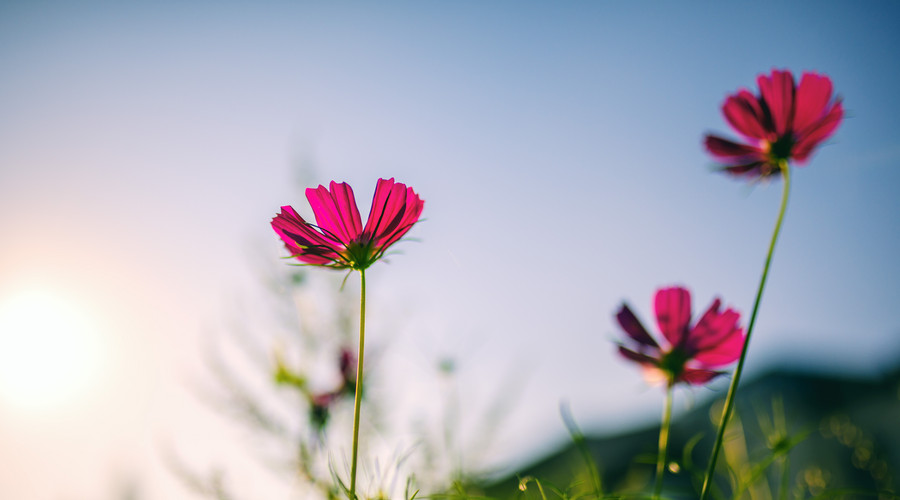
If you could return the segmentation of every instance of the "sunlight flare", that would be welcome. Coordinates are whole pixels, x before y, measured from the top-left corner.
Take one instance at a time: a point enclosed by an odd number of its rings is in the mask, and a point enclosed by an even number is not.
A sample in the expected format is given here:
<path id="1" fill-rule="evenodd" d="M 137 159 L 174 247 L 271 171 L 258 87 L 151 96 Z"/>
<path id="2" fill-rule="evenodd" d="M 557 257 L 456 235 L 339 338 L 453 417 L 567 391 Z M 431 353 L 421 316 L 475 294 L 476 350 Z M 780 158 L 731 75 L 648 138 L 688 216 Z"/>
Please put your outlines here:
<path id="1" fill-rule="evenodd" d="M 96 324 L 86 310 L 76 302 L 50 292 L 39 290 L 29 290 L 13 295 L 0 302 L 0 405 L 30 411 L 46 410 L 76 401 L 87 392 L 98 379 L 102 348 Z"/>

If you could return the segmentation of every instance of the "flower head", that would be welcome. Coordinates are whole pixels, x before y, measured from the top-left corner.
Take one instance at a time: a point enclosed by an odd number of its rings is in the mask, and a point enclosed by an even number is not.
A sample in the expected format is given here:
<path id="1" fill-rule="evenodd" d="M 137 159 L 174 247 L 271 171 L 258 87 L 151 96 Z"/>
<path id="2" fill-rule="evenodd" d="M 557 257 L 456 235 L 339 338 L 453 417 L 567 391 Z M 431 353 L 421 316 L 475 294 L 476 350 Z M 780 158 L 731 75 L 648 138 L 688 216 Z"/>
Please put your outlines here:
<path id="1" fill-rule="evenodd" d="M 648 376 L 657 378 L 661 375 L 670 386 L 678 382 L 684 382 L 695 385 L 703 385 L 724 372 L 713 370 L 738 360 L 746 338 L 739 326 L 739 313 L 729 308 L 720 312 L 721 301 L 717 298 L 695 324 L 691 328 L 691 299 L 689 290 L 679 287 L 659 289 L 655 297 L 655 312 L 659 328 L 664 338 L 663 342 L 658 342 L 650 335 L 627 305 L 623 304 L 616 316 L 617 321 L 632 342 L 632 348 L 619 343 L 619 353 L 624 357 L 641 365 Z"/>
<path id="2" fill-rule="evenodd" d="M 316 225 L 306 221 L 290 206 L 281 206 L 281 212 L 273 218 L 271 224 L 293 256 L 304 263 L 340 269 L 348 268 L 358 270 L 365 269 L 382 257 L 387 249 L 396 242 L 418 221 L 425 202 L 409 187 L 392 179 L 378 179 L 367 224 L 363 227 L 352 189 L 348 184 L 331 181 L 329 190 L 322 186 L 306 189 L 306 195 L 316 217 Z"/>
<path id="3" fill-rule="evenodd" d="M 832 81 L 826 76 L 811 72 L 803 73 L 799 85 L 795 85 L 793 74 L 786 70 L 773 70 L 770 75 L 760 75 L 757 80 L 760 91 L 758 97 L 744 88 L 727 97 L 722 107 L 723 114 L 731 127 L 746 139 L 748 143 L 741 143 L 710 134 L 705 137 L 705 147 L 717 160 L 723 163 L 723 169 L 733 175 L 761 178 L 779 174 L 782 168 L 791 160 L 801 164 L 807 160 L 815 148 L 834 133 L 843 118 L 843 109 L 840 97 L 832 98 Z"/>

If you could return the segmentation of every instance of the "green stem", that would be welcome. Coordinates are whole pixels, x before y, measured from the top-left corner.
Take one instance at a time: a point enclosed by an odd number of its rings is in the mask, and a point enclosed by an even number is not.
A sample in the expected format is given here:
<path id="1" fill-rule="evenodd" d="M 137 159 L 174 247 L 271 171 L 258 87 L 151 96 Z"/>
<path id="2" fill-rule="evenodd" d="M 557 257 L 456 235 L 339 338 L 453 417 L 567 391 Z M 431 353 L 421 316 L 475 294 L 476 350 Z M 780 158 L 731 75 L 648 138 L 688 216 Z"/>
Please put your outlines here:
<path id="1" fill-rule="evenodd" d="M 790 477 L 789 473 L 790 467 L 789 457 L 786 455 L 781 458 L 782 475 L 779 493 L 779 500 L 787 500 L 790 483 Z"/>
<path id="2" fill-rule="evenodd" d="M 783 191 L 781 203 L 762 273 L 761 278 L 749 322 L 744 345 L 728 391 L 714 446 L 701 493 L 700 500 L 705 500 L 710 488 L 717 461 L 723 442 L 725 430 L 732 414 L 738 385 L 742 372 L 760 304 L 767 278 L 774 250 L 781 228 L 788 201 L 790 188 L 790 171 L 787 161 L 781 161 L 779 166 L 783 176 Z"/>
<path id="3" fill-rule="evenodd" d="M 664 472 L 666 467 L 668 437 L 671 419 L 673 392 L 673 383 L 668 383 L 667 388 L 663 415 L 659 438 L 659 446 L 656 475 L 653 499 L 659 500 L 662 489 Z"/>
<path id="4" fill-rule="evenodd" d="M 357 370 L 355 393 L 354 422 L 353 427 L 351 470 L 349 500 L 356 500 L 356 482 L 358 455 L 359 429 L 361 403 L 362 395 L 363 375 L 365 332 L 366 283 L 365 276 L 365 269 L 360 270 L 361 283 L 360 302 L 360 315 L 359 338 Z"/>

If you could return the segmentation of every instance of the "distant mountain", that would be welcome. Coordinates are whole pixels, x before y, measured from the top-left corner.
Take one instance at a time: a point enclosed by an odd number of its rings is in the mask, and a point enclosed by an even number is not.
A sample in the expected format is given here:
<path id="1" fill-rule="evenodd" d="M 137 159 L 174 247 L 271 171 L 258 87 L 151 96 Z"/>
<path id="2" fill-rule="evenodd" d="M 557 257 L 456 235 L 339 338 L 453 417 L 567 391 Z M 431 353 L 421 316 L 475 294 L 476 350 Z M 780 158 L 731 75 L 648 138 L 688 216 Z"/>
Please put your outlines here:
<path id="1" fill-rule="evenodd" d="M 738 396 L 736 418 L 732 421 L 722 459 L 735 473 L 752 474 L 753 467 L 772 459 L 775 452 L 793 446 L 787 454 L 787 476 L 782 475 L 783 461 L 775 459 L 746 498 L 761 499 L 777 498 L 778 489 L 785 478 L 790 498 L 810 497 L 825 490 L 852 488 L 862 491 L 898 491 L 900 478 L 900 372 L 898 368 L 877 378 L 860 379 L 782 370 L 772 372 L 742 384 Z M 600 471 L 604 491 L 646 492 L 653 482 L 659 425 L 611 435 L 585 437 L 585 445 Z M 670 436 L 670 472 L 664 477 L 667 498 L 695 498 L 706 467 L 715 433 L 712 418 L 719 419 L 722 401 L 718 398 L 674 419 Z M 522 469 L 515 475 L 484 487 L 486 495 L 497 498 L 524 498 L 518 487 L 519 478 L 530 476 L 540 479 L 545 488 L 552 486 L 575 493 L 590 491 L 584 457 L 574 445 L 570 444 Z M 720 473 L 719 491 L 731 492 L 732 486 Z M 540 498 L 533 483 L 524 494 L 525 498 Z M 858 493 L 836 498 L 861 498 Z"/>

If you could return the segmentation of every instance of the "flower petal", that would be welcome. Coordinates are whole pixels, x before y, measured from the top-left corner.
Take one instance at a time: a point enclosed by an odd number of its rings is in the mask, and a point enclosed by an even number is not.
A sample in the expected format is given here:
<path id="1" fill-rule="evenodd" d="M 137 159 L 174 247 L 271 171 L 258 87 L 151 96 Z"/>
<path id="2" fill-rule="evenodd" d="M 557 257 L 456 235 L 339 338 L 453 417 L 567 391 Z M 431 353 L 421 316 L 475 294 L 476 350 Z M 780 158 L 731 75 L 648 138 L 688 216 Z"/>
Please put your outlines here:
<path id="1" fill-rule="evenodd" d="M 765 162 L 758 161 L 744 164 L 722 167 L 722 170 L 736 177 L 749 177 L 753 178 L 760 177 L 764 177 L 779 171 L 770 165 L 769 168 L 764 168 Z"/>
<path id="2" fill-rule="evenodd" d="M 719 310 L 722 301 L 717 297 L 707 310 L 700 318 L 694 327 L 690 329 L 690 333 L 685 343 L 686 350 L 690 354 L 697 351 L 704 341 L 708 342 L 709 338 L 715 336 L 717 332 L 715 328 L 717 319 L 720 315 Z"/>
<path id="3" fill-rule="evenodd" d="M 424 201 L 414 191 L 412 187 L 406 187 L 405 206 L 402 219 L 396 229 L 384 235 L 383 239 L 379 243 L 380 248 L 387 248 L 405 235 L 419 219 L 424 207 Z M 403 186 L 403 184 L 398 185 Z"/>
<path id="4" fill-rule="evenodd" d="M 724 341 L 730 336 L 740 331 L 739 323 L 740 317 L 739 313 L 730 308 L 720 313 L 719 310 L 720 302 L 717 298 L 710 308 L 697 323 L 691 331 L 689 343 L 692 354 L 716 347 L 720 343 Z"/>
<path id="5" fill-rule="evenodd" d="M 362 230 L 362 224 L 360 216 L 352 189 L 348 184 L 344 183 L 337 184 L 332 180 L 331 187 L 332 197 L 338 210 L 340 219 L 343 224 L 348 236 L 351 240 L 356 238 Z"/>
<path id="6" fill-rule="evenodd" d="M 715 345 L 701 351 L 694 356 L 694 360 L 706 367 L 712 368 L 729 364 L 737 360 L 740 356 L 745 342 L 745 338 L 741 329 L 737 329 L 730 332 Z"/>
<path id="7" fill-rule="evenodd" d="M 709 382 L 723 373 L 723 372 L 701 369 L 686 368 L 678 378 L 678 381 L 686 382 L 692 385 L 703 385 Z"/>
<path id="8" fill-rule="evenodd" d="M 743 88 L 738 93 L 728 97 L 722 107 L 723 114 L 730 125 L 741 134 L 751 139 L 765 140 L 769 138 L 769 132 L 766 128 L 765 114 L 757 98 L 753 94 Z"/>
<path id="9" fill-rule="evenodd" d="M 831 98 L 833 87 L 829 77 L 806 71 L 802 77 L 796 91 L 796 98 L 794 116 L 792 127 L 795 132 L 802 131 L 822 118 L 826 113 L 826 108 Z"/>
<path id="10" fill-rule="evenodd" d="M 405 186 L 395 183 L 393 178 L 388 180 L 378 179 L 364 233 L 370 241 L 376 241 L 385 231 L 398 226 L 405 208 Z"/>
<path id="11" fill-rule="evenodd" d="M 797 143 L 793 149 L 793 157 L 798 161 L 802 163 L 809 157 L 815 147 L 834 133 L 842 120 L 843 116 L 843 109 L 842 102 L 838 101 L 822 119 L 806 128 L 800 136 Z"/>
<path id="12" fill-rule="evenodd" d="M 764 153 L 760 147 L 736 142 L 711 134 L 707 134 L 704 140 L 704 144 L 707 150 L 714 156 L 723 161 L 741 161 L 749 159 L 756 160 L 760 160 L 764 159 Z"/>
<path id="13" fill-rule="evenodd" d="M 760 75 L 757 79 L 762 99 L 768 110 L 771 117 L 773 129 L 778 137 L 782 136 L 790 130 L 793 117 L 794 91 L 795 87 L 793 77 L 790 71 L 771 70 L 771 76 Z"/>
<path id="14" fill-rule="evenodd" d="M 635 352 L 619 344 L 618 349 L 619 354 L 626 359 L 636 362 L 643 365 L 648 365 L 655 366 L 659 364 L 657 359 L 646 354 Z"/>
<path id="15" fill-rule="evenodd" d="M 374 244 L 375 248 L 383 250 L 401 238 L 418 220 L 424 206 L 424 202 L 412 189 L 401 183 L 395 183 L 393 178 L 387 180 L 379 178 L 366 226 L 363 232 Z"/>
<path id="16" fill-rule="evenodd" d="M 690 320 L 691 308 L 690 292 L 681 286 L 658 290 L 655 297 L 655 312 L 660 330 L 673 347 L 680 346 L 685 337 Z"/>
<path id="17" fill-rule="evenodd" d="M 360 234 L 361 222 L 352 189 L 347 183 L 337 183 L 332 181 L 330 185 L 330 191 L 321 185 L 317 189 L 309 188 L 305 192 L 315 215 L 318 226 L 322 229 L 326 236 L 345 245 L 354 240 Z"/>
<path id="18" fill-rule="evenodd" d="M 290 206 L 281 206 L 281 213 L 272 219 L 271 224 L 273 228 L 281 238 L 292 255 L 302 261 L 312 264 L 327 264 L 340 258 L 334 247 L 334 243 L 315 230 Z"/>
<path id="19" fill-rule="evenodd" d="M 628 336 L 642 345 L 657 348 L 659 347 L 657 343 L 649 334 L 627 305 L 623 304 L 621 308 L 616 314 L 616 318 L 619 324 Z"/>

